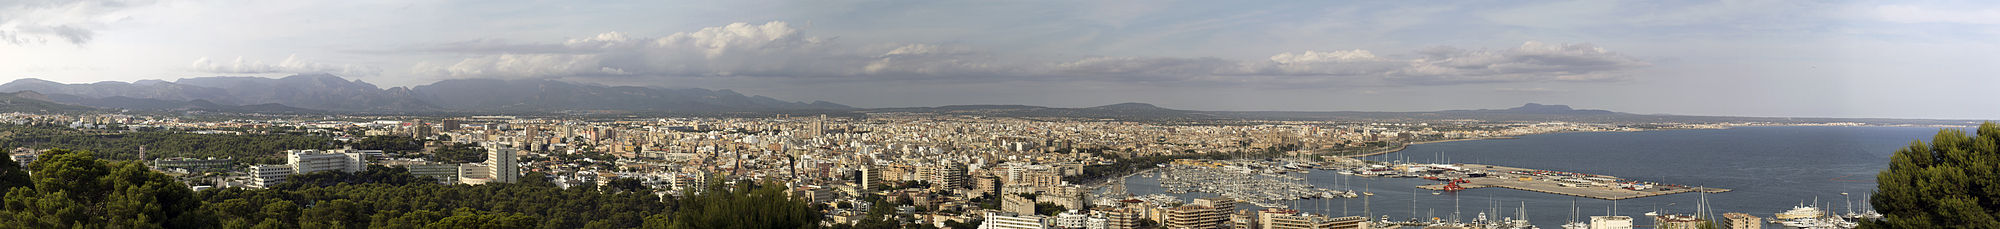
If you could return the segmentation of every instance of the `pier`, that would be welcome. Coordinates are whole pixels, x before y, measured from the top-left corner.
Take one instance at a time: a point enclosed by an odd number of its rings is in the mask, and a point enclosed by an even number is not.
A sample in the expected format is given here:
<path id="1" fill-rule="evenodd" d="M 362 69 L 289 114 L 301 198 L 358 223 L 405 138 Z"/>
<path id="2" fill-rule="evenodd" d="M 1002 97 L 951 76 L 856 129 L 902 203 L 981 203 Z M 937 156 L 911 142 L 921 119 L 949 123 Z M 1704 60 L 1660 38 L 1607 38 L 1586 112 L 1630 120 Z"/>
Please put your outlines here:
<path id="1" fill-rule="evenodd" d="M 1461 188 L 1470 189 L 1495 187 L 1606 200 L 1620 200 L 1692 192 L 1720 193 L 1730 191 L 1730 189 L 1697 187 L 1685 187 L 1669 185 L 1647 185 L 1652 187 L 1633 189 L 1598 183 L 1566 181 L 1543 176 L 1528 176 L 1512 173 L 1518 171 L 1539 171 L 1537 170 L 1487 165 L 1465 164 L 1465 168 L 1486 170 L 1494 176 L 1461 178 L 1467 182 L 1458 184 Z M 1446 184 L 1419 185 L 1418 188 L 1441 191 L 1445 190 Z M 1601 176 L 1611 178 L 1616 177 Z"/>

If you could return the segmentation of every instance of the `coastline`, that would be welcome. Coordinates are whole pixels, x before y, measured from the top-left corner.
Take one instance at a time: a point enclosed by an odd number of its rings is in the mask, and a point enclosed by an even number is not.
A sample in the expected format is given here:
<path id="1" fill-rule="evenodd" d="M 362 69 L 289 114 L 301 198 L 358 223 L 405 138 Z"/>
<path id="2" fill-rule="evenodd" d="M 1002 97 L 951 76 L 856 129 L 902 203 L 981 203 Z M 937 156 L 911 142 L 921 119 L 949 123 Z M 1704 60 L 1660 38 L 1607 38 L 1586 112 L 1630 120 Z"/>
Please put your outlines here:
<path id="1" fill-rule="evenodd" d="M 1362 154 L 1350 155 L 1343 155 L 1338 157 L 1352 158 L 1359 157 L 1365 157 L 1391 153 L 1402 151 L 1413 145 L 1450 142 L 1463 141 L 1488 140 L 1493 140 L 1516 139 L 1516 137 L 1506 136 L 1501 137 L 1470 138 L 1462 139 L 1453 139 L 1437 140 L 1417 142 L 1406 143 L 1394 148 L 1388 149 L 1384 149 Z"/>
<path id="2" fill-rule="evenodd" d="M 1380 149 L 1363 154 L 1332 156 L 1332 157 L 1355 158 L 1380 155 L 1402 151 L 1413 145 L 1464 141 L 1517 139 L 1522 136 L 1567 133 L 1623 132 L 1644 132 L 1657 131 L 1715 129 L 1722 130 L 1746 127 L 1865 127 L 1916 127 L 1905 125 L 1820 125 L 1798 124 L 1787 124 L 1783 125 L 1737 125 L 1695 128 L 1664 128 L 1629 130 L 1599 131 L 1566 131 L 1530 134 L 1475 138 L 1453 139 L 1435 140 L 1405 143 L 1393 148 Z M 1152 171 L 1158 168 L 1146 168 L 1114 178 L 1097 180 L 1082 185 L 1092 190 L 1099 190 L 1112 183 L 1112 179 L 1125 180 L 1131 176 Z"/>

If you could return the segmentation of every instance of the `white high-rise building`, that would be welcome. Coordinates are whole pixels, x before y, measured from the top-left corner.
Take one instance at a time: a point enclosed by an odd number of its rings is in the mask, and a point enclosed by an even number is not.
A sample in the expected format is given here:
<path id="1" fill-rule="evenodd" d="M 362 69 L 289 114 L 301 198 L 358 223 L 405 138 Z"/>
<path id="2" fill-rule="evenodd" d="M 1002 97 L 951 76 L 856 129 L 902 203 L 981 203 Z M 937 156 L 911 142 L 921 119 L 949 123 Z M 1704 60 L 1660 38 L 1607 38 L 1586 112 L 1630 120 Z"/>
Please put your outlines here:
<path id="1" fill-rule="evenodd" d="M 1024 216 L 1010 212 L 992 212 L 990 211 L 984 214 L 984 222 L 977 228 L 982 229 L 1042 229 L 1048 227 L 1042 222 L 1045 217 L 1036 215 L 1030 215 Z"/>
<path id="2" fill-rule="evenodd" d="M 1087 215 L 1077 210 L 1069 210 L 1058 214 L 1054 217 L 1055 221 L 1054 226 L 1061 228 L 1082 228 L 1084 227 Z"/>
<path id="3" fill-rule="evenodd" d="M 285 165 L 256 165 L 250 167 L 251 179 L 251 185 L 260 188 L 266 188 L 284 182 L 288 176 L 294 174 L 291 166 Z"/>
<path id="4" fill-rule="evenodd" d="M 1591 216 L 1589 225 L 1591 229 L 1633 229 L 1632 218 L 1627 216 Z"/>
<path id="5" fill-rule="evenodd" d="M 519 169 L 516 156 L 518 150 L 513 148 L 496 146 L 494 147 L 489 147 L 489 154 L 488 163 L 490 182 L 507 183 L 516 183 L 519 175 Z"/>
<path id="6" fill-rule="evenodd" d="M 250 168 L 253 185 L 259 187 L 269 187 L 285 181 L 287 176 L 325 171 L 335 171 L 353 173 L 365 171 L 368 165 L 367 154 L 361 151 L 344 149 L 334 150 L 320 150 L 309 149 L 305 150 L 286 150 L 286 164 L 278 165 L 257 165 Z"/>
<path id="7" fill-rule="evenodd" d="M 322 171 L 338 171 L 351 173 L 365 171 L 367 164 L 365 159 L 366 155 L 362 153 L 349 150 L 287 150 L 287 165 L 291 166 L 295 174 L 304 174 Z"/>

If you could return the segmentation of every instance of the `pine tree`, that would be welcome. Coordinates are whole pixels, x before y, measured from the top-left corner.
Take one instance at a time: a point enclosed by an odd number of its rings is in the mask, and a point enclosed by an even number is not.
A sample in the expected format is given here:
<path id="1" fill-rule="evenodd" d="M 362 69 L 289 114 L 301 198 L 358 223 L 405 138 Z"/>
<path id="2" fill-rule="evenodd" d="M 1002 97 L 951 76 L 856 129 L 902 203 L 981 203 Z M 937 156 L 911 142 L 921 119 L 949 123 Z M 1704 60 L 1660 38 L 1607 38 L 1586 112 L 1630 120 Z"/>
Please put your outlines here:
<path id="1" fill-rule="evenodd" d="M 12 159 L 11 155 L 0 155 L 0 195 L 16 187 L 24 187 L 33 185 L 27 172 L 20 166 L 18 162 Z M 0 143 L 0 152 L 12 151 L 10 147 L 6 144 Z"/>
<path id="2" fill-rule="evenodd" d="M 1869 228 L 1924 228 L 1989 227 L 2000 226 L 2000 149 L 2000 126 L 1988 121 L 1979 127 L 1975 135 L 1966 135 L 1963 131 L 1951 129 L 1941 130 L 1928 145 L 1918 140 L 1903 149 L 1898 150 L 1892 158 L 1889 168 L 1878 175 L 1878 190 L 1871 198 L 1871 205 L 1887 216 L 1883 221 L 1864 222 L 1863 226 Z"/>

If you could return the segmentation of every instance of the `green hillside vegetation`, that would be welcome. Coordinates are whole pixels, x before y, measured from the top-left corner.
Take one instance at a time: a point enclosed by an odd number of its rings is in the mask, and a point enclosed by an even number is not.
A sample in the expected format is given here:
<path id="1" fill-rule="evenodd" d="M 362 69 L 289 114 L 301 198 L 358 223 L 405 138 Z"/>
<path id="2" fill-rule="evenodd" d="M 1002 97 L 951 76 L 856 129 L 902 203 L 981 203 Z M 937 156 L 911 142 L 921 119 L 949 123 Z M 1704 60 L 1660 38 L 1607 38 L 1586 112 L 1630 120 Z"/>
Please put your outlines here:
<path id="1" fill-rule="evenodd" d="M 177 131 L 134 131 L 112 132 L 78 130 L 60 126 L 0 124 L 0 142 L 8 145 L 41 149 L 61 148 L 97 152 L 96 156 L 108 159 L 127 160 L 136 159 L 139 146 L 146 145 L 148 158 L 181 157 L 202 157 L 233 158 L 239 162 L 255 164 L 283 163 L 283 149 L 329 149 L 337 143 L 331 137 L 294 134 L 250 134 L 238 135 L 216 134 L 200 134 Z"/>
<path id="2" fill-rule="evenodd" d="M 395 168 L 375 167 L 359 174 L 325 173 L 294 175 L 293 181 L 268 189 L 219 189 L 193 192 L 176 180 L 132 162 L 97 160 L 90 151 L 48 150 L 29 169 L 33 175 L 21 178 L 22 169 L 0 165 L 0 188 L 9 188 L 0 207 L 0 225 L 24 228 L 817 228 L 819 219 L 818 208 L 784 194 L 784 188 L 743 182 L 731 186 L 713 180 L 706 190 L 683 198 L 663 197 L 642 188 L 559 188 L 538 173 L 525 176 L 520 184 L 442 185 Z M 13 164 L 2 158 L 0 164 Z"/>

